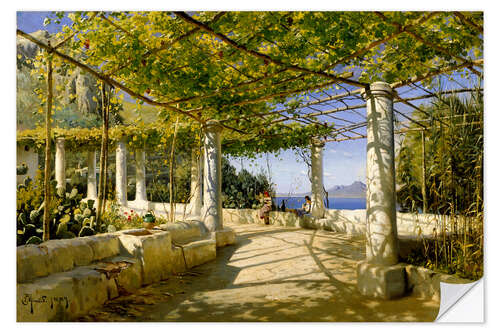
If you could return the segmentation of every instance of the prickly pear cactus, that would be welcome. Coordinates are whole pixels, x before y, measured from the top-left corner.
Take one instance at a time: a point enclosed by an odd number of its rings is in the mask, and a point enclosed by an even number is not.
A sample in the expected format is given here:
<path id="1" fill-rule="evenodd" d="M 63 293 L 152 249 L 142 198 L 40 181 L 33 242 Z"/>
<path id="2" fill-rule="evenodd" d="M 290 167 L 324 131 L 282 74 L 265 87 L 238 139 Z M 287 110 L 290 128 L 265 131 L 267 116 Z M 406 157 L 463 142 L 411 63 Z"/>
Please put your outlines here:
<path id="1" fill-rule="evenodd" d="M 56 190 L 56 193 L 59 198 L 64 198 L 66 193 L 64 188 L 60 187 L 59 186 Z"/>
<path id="2" fill-rule="evenodd" d="M 83 234 L 88 235 L 95 234 L 94 226 L 95 216 L 94 201 L 90 199 L 88 203 L 82 201 L 82 196 L 77 187 L 72 187 L 67 184 L 68 191 L 62 188 L 56 189 L 56 182 L 51 179 L 52 192 L 57 194 L 50 208 L 50 213 L 49 218 L 51 222 L 49 227 L 50 239 L 63 239 L 77 237 L 84 228 Z M 39 204 L 40 192 L 36 192 L 36 197 L 31 194 L 35 190 L 40 187 L 40 180 L 37 175 L 36 188 L 32 187 L 35 183 L 28 179 L 21 186 L 21 192 L 18 191 L 18 197 L 23 199 L 18 200 L 16 221 L 17 229 L 16 239 L 17 245 L 24 245 L 33 235 L 41 239 L 43 235 L 43 218 L 44 202 L 38 207 L 32 207 Z M 107 232 L 106 227 L 99 232 Z M 32 243 L 37 239 L 33 238 Z"/>
<path id="3" fill-rule="evenodd" d="M 40 237 L 36 236 L 32 236 L 27 240 L 26 245 L 30 244 L 34 244 L 36 245 L 42 243 L 42 239 Z"/>
<path id="4" fill-rule="evenodd" d="M 69 199 L 72 200 L 76 198 L 78 194 L 78 190 L 75 188 L 73 188 L 69 195 Z"/>
<path id="5" fill-rule="evenodd" d="M 92 225 L 91 220 L 90 218 L 84 218 L 83 223 L 82 221 L 83 225 L 84 226 L 88 226 L 90 227 Z"/>
<path id="6" fill-rule="evenodd" d="M 59 223 L 57 227 L 56 236 L 56 237 L 60 238 L 64 238 L 64 235 L 68 232 L 68 228 L 67 223 Z"/>
<path id="7" fill-rule="evenodd" d="M 34 210 L 30 212 L 30 220 L 33 224 L 37 224 L 35 223 L 37 222 L 40 215 L 39 211 L 35 210 Z"/>
<path id="8" fill-rule="evenodd" d="M 88 226 L 83 226 L 79 233 L 79 237 L 91 236 L 95 234 L 95 230 Z"/>
<path id="9" fill-rule="evenodd" d="M 72 223 L 70 227 L 70 231 L 74 233 L 75 234 L 79 234 L 80 229 L 81 231 L 82 225 L 81 223 Z"/>
<path id="10" fill-rule="evenodd" d="M 36 234 L 36 226 L 33 224 L 28 224 L 24 227 L 23 232 L 23 234 L 25 238 L 29 238 L 29 237 L 37 235 Z"/>
<path id="11" fill-rule="evenodd" d="M 28 187 L 31 183 L 32 181 L 30 177 L 25 177 L 23 183 L 25 187 Z"/>
<path id="12" fill-rule="evenodd" d="M 83 211 L 83 215 L 88 218 L 92 215 L 92 213 L 91 209 L 87 208 Z"/>
<path id="13" fill-rule="evenodd" d="M 81 224 L 84 221 L 85 217 L 83 214 L 79 214 L 75 213 L 74 218 L 75 221 Z"/>

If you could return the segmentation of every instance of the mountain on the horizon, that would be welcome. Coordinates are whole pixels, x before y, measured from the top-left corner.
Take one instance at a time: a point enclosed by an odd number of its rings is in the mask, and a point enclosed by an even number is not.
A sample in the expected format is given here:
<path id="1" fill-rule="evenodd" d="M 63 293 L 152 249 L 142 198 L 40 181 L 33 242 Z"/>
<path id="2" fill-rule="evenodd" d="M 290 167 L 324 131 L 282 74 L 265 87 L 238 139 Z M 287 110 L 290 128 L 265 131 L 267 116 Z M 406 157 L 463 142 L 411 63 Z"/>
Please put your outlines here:
<path id="1" fill-rule="evenodd" d="M 366 186 L 363 182 L 359 181 L 355 181 L 350 185 L 336 185 L 328 189 L 327 188 L 328 197 L 333 198 L 337 197 L 338 198 L 364 198 L 366 195 Z M 306 193 L 290 194 L 292 196 L 296 196 L 298 197 L 312 194 L 310 191 Z M 282 193 L 278 193 L 276 196 L 280 197 L 283 196 L 288 196 L 289 194 Z"/>

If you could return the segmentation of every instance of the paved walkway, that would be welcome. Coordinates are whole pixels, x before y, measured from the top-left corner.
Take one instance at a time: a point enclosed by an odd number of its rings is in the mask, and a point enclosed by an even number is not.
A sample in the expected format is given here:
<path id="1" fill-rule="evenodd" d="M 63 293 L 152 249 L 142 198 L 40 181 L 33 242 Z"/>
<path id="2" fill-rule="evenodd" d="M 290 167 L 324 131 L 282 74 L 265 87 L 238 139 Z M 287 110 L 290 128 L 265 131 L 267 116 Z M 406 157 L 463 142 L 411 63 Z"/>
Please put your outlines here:
<path id="1" fill-rule="evenodd" d="M 364 258 L 364 240 L 343 234 L 330 232 L 259 225 L 230 225 L 237 233 L 237 244 L 218 250 L 216 261 L 199 266 L 186 273 L 141 289 L 137 294 L 120 297 L 107 303 L 104 307 L 82 318 L 83 321 L 433 321 L 439 312 L 439 302 L 419 300 L 413 297 L 407 297 L 397 300 L 385 301 L 366 298 L 357 293 L 355 268 L 356 262 Z"/>

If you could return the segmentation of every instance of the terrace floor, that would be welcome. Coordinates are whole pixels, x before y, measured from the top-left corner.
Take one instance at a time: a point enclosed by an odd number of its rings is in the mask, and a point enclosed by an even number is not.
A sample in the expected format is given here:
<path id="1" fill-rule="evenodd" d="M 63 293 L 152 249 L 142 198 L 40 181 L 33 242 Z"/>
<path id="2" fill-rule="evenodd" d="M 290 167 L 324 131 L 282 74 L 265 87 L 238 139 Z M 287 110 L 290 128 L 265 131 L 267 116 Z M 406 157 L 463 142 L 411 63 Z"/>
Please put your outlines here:
<path id="1" fill-rule="evenodd" d="M 356 263 L 364 258 L 364 240 L 344 234 L 322 231 L 251 224 L 228 225 L 237 232 L 237 244 L 217 250 L 217 260 L 194 268 L 188 272 L 173 276 L 166 280 L 143 288 L 133 295 L 121 296 L 79 319 L 83 321 L 165 321 L 186 322 L 269 321 L 285 322 L 292 321 L 434 321 L 439 311 L 439 302 L 419 299 L 411 296 L 389 301 L 367 298 L 358 293 L 356 286 Z"/>

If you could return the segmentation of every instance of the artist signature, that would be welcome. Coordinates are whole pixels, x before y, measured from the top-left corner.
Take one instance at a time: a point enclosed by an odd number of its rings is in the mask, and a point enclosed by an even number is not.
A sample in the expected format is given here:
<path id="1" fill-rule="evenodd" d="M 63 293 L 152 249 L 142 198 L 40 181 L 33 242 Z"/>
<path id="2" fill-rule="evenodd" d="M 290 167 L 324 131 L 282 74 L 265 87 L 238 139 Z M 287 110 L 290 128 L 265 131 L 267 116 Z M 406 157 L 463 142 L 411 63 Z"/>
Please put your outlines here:
<path id="1" fill-rule="evenodd" d="M 69 300 L 67 296 L 47 296 L 43 295 L 36 298 L 33 297 L 32 294 L 24 294 L 24 295 L 21 301 L 23 305 L 30 305 L 30 311 L 32 315 L 34 312 L 33 307 L 33 303 L 43 304 L 42 303 L 50 304 L 50 308 L 53 309 L 55 303 L 56 304 L 64 304 L 66 310 L 69 306 Z"/>

